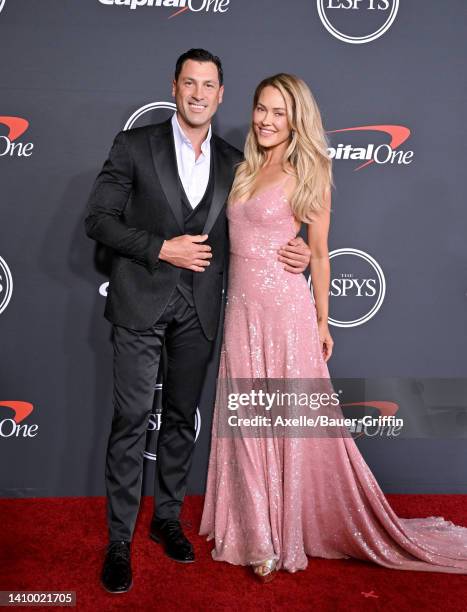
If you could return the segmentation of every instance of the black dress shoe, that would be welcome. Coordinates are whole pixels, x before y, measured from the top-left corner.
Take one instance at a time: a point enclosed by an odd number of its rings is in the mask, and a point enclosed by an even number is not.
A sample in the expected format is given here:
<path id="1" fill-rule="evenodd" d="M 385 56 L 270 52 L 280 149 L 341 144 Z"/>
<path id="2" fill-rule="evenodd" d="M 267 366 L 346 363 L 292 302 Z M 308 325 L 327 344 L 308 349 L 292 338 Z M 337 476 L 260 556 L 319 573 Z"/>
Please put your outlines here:
<path id="1" fill-rule="evenodd" d="M 130 556 L 130 543 L 126 541 L 111 541 L 108 547 L 103 567 L 101 579 L 103 586 L 108 592 L 115 593 L 123 593 L 128 591 L 132 585 L 132 574 Z"/>
<path id="2" fill-rule="evenodd" d="M 151 525 L 150 532 L 150 536 L 154 541 L 163 545 L 166 555 L 176 561 L 183 563 L 189 563 L 194 562 L 195 558 L 193 547 L 183 532 L 179 520 L 175 519 L 153 519 Z"/>

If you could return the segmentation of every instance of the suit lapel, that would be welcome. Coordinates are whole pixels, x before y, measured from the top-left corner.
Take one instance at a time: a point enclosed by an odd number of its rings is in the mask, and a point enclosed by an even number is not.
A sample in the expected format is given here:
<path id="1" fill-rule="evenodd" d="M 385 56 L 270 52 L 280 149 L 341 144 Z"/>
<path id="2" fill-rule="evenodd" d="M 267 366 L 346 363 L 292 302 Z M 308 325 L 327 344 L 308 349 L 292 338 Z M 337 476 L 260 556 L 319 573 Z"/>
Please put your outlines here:
<path id="1" fill-rule="evenodd" d="M 233 166 L 232 162 L 219 147 L 214 136 L 211 138 L 211 154 L 213 157 L 213 164 L 212 169 L 214 173 L 214 181 L 212 202 L 208 214 L 202 233 L 209 233 L 213 226 L 226 201 L 231 186 L 233 171 Z"/>
<path id="2" fill-rule="evenodd" d="M 156 172 L 168 203 L 176 219 L 182 233 L 184 233 L 184 222 L 182 209 L 180 185 L 171 121 L 169 120 L 158 126 L 158 130 L 153 133 L 150 139 L 153 160 Z M 215 134 L 211 140 L 212 170 L 214 174 L 213 197 L 202 233 L 209 233 L 226 202 L 231 185 L 234 171 L 232 160 L 225 153 L 216 141 Z"/>
<path id="3" fill-rule="evenodd" d="M 181 201 L 181 196 L 179 184 L 177 163 L 172 128 L 170 120 L 159 126 L 159 129 L 152 134 L 150 140 L 153 160 L 156 172 L 168 203 L 173 212 L 182 233 L 184 233 L 184 224 Z"/>

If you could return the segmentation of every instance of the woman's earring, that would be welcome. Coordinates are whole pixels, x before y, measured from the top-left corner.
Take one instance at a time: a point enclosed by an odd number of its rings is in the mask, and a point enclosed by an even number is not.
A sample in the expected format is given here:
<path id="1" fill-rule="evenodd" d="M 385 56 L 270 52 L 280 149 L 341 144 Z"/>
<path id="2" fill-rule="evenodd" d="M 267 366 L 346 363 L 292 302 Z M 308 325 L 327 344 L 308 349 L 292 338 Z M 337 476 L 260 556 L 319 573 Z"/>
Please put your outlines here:
<path id="1" fill-rule="evenodd" d="M 295 130 L 291 130 L 290 135 L 290 139 L 293 139 L 295 135 Z"/>

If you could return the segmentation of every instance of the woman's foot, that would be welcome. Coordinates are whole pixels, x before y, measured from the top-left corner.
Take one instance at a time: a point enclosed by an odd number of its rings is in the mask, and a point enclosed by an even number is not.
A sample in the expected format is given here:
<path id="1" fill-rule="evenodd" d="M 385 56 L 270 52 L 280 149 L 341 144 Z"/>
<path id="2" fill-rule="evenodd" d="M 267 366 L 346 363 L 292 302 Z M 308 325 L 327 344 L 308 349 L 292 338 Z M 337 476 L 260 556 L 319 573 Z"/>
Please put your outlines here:
<path id="1" fill-rule="evenodd" d="M 253 571 L 255 576 L 260 582 L 265 583 L 270 582 L 275 577 L 276 567 L 277 563 L 275 559 L 269 559 L 257 564 L 253 565 Z"/>

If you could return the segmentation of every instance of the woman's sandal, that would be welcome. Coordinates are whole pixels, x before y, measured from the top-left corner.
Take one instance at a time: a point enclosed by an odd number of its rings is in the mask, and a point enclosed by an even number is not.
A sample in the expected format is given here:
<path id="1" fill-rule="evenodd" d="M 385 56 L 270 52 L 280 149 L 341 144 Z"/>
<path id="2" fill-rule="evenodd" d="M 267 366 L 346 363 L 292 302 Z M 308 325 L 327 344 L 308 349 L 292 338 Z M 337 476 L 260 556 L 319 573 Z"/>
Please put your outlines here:
<path id="1" fill-rule="evenodd" d="M 255 576 L 260 582 L 265 583 L 272 581 L 275 576 L 276 568 L 277 563 L 275 559 L 269 559 L 265 561 L 258 564 L 253 565 L 253 571 Z"/>

